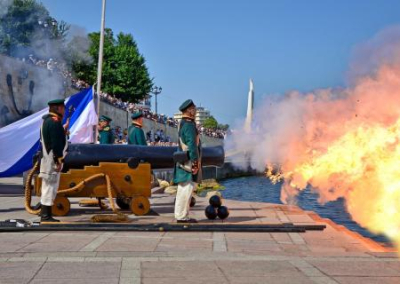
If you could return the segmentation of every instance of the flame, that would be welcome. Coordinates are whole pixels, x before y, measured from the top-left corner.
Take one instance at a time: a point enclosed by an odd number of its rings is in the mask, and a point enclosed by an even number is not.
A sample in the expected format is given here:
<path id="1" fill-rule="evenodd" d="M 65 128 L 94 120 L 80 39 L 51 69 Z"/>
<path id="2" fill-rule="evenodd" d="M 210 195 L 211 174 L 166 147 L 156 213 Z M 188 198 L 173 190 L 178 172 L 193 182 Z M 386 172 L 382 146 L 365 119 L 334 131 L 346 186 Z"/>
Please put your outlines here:
<path id="1" fill-rule="evenodd" d="M 350 64 L 351 85 L 347 87 L 319 89 L 308 93 L 293 91 L 283 95 L 268 95 L 254 111 L 251 132 L 238 131 L 226 142 L 229 146 L 241 153 L 232 159 L 236 166 L 246 169 L 249 165 L 253 168 L 261 171 L 266 169 L 266 174 L 274 183 L 282 181 L 281 200 L 288 203 L 296 200 L 296 195 L 310 185 L 312 190 L 319 195 L 319 202 L 324 203 L 344 197 L 346 208 L 356 222 L 376 234 L 383 234 L 390 238 L 400 251 L 400 67 L 400 26 L 382 31 L 357 49 L 355 61 Z"/>
<path id="2" fill-rule="evenodd" d="M 290 151 L 294 158 L 285 160 L 281 166 L 281 172 L 274 172 L 269 165 L 265 174 L 274 182 L 284 180 L 281 196 L 282 201 L 290 202 L 298 193 L 309 185 L 319 194 L 319 202 L 324 203 L 342 197 L 346 200 L 346 208 L 354 220 L 362 226 L 377 234 L 383 234 L 390 238 L 400 250 L 400 106 L 392 107 L 400 90 L 400 69 L 384 66 L 379 71 L 376 79 L 366 78 L 356 86 L 354 90 L 349 91 L 350 95 L 343 100 L 325 102 L 319 106 L 329 107 L 331 111 L 338 113 L 350 102 L 359 101 L 364 96 L 369 97 L 371 92 L 389 100 L 380 102 L 375 98 L 368 102 L 367 106 L 353 108 L 358 114 L 350 118 L 344 114 L 339 115 L 337 120 L 328 121 L 332 116 L 319 115 L 307 120 L 302 140 L 297 136 L 288 142 Z M 321 135 L 314 135 L 323 128 Z"/>
<path id="3" fill-rule="evenodd" d="M 399 246 L 400 240 L 400 149 L 399 141 L 400 135 L 400 119 L 393 125 L 386 128 L 382 126 L 360 127 L 344 135 L 337 140 L 323 153 L 314 154 L 309 161 L 300 164 L 290 173 L 285 176 L 290 181 L 289 186 L 303 191 L 308 183 L 319 192 L 321 202 L 333 200 L 342 195 L 346 200 L 346 206 L 353 219 L 374 233 L 386 235 Z"/>

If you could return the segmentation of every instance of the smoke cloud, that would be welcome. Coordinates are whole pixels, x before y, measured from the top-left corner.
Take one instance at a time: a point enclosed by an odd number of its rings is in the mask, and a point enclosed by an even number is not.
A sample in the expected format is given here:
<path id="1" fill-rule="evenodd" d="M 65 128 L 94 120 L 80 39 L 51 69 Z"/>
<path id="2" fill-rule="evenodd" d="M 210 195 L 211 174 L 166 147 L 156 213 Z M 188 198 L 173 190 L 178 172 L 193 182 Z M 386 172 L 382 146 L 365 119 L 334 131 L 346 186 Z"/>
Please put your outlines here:
<path id="1" fill-rule="evenodd" d="M 298 91 L 292 91 L 282 95 L 268 95 L 254 111 L 253 123 L 251 132 L 246 135 L 241 131 L 234 132 L 227 142 L 228 147 L 243 150 L 241 155 L 236 155 L 234 162 L 239 167 L 245 167 L 250 163 L 251 167 L 263 172 L 267 164 L 277 164 L 291 168 L 295 165 L 306 161 L 317 152 L 322 152 L 328 148 L 332 142 L 354 128 L 365 125 L 381 124 L 386 125 L 393 123 L 399 118 L 400 110 L 397 106 L 399 97 L 400 63 L 400 25 L 383 31 L 370 40 L 356 47 L 354 54 L 354 59 L 350 65 L 349 75 L 353 84 L 346 88 L 334 88 L 318 89 L 308 93 L 302 93 Z"/>
<path id="2" fill-rule="evenodd" d="M 88 37 L 88 33 L 86 29 L 82 27 L 75 25 L 71 25 L 69 31 L 68 36 L 66 40 L 67 41 L 66 45 L 67 49 L 67 56 L 74 59 L 75 61 L 79 61 L 87 63 L 91 63 L 93 60 L 88 51 L 91 43 Z"/>
<path id="3" fill-rule="evenodd" d="M 319 201 L 323 203 L 343 197 L 346 201 L 346 208 L 355 221 L 375 233 L 382 233 L 388 236 L 400 247 L 400 211 L 398 205 L 400 201 L 400 172 L 397 165 L 400 158 L 400 106 L 400 27 L 396 26 L 384 30 L 368 41 L 354 48 L 354 59 L 349 66 L 349 87 L 320 89 L 307 93 L 292 91 L 282 96 L 274 95 L 268 96 L 255 111 L 252 129 L 248 135 L 243 134 L 244 130 L 232 135 L 228 144 L 228 148 L 240 150 L 241 154 L 233 155 L 234 163 L 239 167 L 250 166 L 260 171 L 265 171 L 266 165 L 273 165 L 280 168 L 283 184 L 281 194 L 282 201 L 290 203 L 295 202 L 297 193 L 309 186 L 319 195 Z"/>
<path id="4" fill-rule="evenodd" d="M 8 11 L 9 8 L 12 3 L 12 0 L 4 0 L 0 1 L 0 18 L 4 16 Z"/>
<path id="5" fill-rule="evenodd" d="M 84 62 L 89 62 L 92 60 L 88 52 L 90 43 L 85 29 L 75 25 L 70 26 L 66 39 L 53 39 L 48 29 L 52 29 L 59 23 L 52 21 L 46 21 L 39 18 L 39 20 L 32 20 L 27 22 L 37 23 L 33 30 L 33 33 L 30 39 L 30 46 L 19 46 L 10 51 L 13 57 L 9 57 L 4 55 L 0 55 L 0 127 L 6 125 L 42 109 L 47 106 L 47 100 L 58 98 L 64 98 L 78 91 L 72 88 L 71 79 L 72 77 L 67 65 L 72 59 Z M 4 1 L 0 1 L 0 19 L 5 16 L 12 1 L 8 0 Z M 52 68 L 47 64 L 51 60 Z M 30 57 L 34 59 L 32 62 Z"/>

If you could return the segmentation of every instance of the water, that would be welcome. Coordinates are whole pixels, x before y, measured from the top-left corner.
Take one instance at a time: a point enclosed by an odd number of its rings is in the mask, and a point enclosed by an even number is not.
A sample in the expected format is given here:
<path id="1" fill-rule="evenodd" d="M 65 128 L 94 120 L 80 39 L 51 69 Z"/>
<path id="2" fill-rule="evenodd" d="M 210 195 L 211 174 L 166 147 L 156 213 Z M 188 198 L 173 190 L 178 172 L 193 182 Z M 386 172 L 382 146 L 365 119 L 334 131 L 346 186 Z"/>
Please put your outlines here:
<path id="1" fill-rule="evenodd" d="M 252 177 L 247 177 L 224 180 L 220 183 L 227 188 L 222 193 L 224 198 L 243 201 L 265 202 L 270 203 L 283 204 L 280 200 L 280 192 L 281 184 L 272 184 L 268 178 L 260 176 L 254 176 Z M 297 199 L 298 201 L 297 205 L 302 209 L 316 212 L 319 215 L 324 218 L 328 218 L 336 223 L 344 226 L 353 231 L 357 232 L 366 237 L 370 238 L 387 246 L 391 246 L 390 242 L 385 236 L 373 234 L 366 229 L 362 227 L 352 220 L 350 215 L 345 208 L 343 199 L 339 199 L 322 205 L 318 203 L 318 195 L 310 191 L 310 189 L 306 189 L 299 194 Z"/>

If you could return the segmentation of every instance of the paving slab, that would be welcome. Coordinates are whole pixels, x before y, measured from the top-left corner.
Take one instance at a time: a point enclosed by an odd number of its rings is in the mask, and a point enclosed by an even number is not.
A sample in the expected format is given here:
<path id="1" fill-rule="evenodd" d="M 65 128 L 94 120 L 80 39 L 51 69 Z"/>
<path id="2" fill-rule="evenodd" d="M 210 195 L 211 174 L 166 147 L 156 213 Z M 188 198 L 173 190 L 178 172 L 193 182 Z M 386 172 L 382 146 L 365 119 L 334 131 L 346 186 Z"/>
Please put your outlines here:
<path id="1" fill-rule="evenodd" d="M 149 262 L 143 261 L 141 267 L 142 277 L 147 278 L 201 278 L 207 276 L 219 277 L 223 278 L 224 276 L 221 271 L 214 262 L 210 261 L 209 262 L 205 261 L 187 261 L 165 262 Z"/>
<path id="2" fill-rule="evenodd" d="M 67 262 L 62 263 L 62 264 L 54 262 L 46 262 L 43 266 L 35 278 L 42 279 L 83 279 L 87 280 L 96 279 L 119 278 L 120 273 L 121 263 L 119 262 L 79 262 L 75 263 Z"/>
<path id="3" fill-rule="evenodd" d="M 61 279 L 57 278 L 51 279 L 46 279 L 36 278 L 32 281 L 28 283 L 37 284 L 44 284 L 42 283 L 49 284 L 72 284 L 70 283 L 77 284 L 118 284 L 120 279 L 118 278 L 104 278 L 98 279 L 100 278 L 88 279 L 74 279 L 72 280 L 71 278 L 67 279 Z"/>
<path id="4" fill-rule="evenodd" d="M 117 251 L 128 252 L 137 251 L 154 252 L 160 240 L 156 238 L 135 239 L 127 237 L 118 237 L 112 238 L 107 240 L 96 249 L 96 251 L 108 251 L 113 252 Z"/>
<path id="5" fill-rule="evenodd" d="M 228 279 L 230 284 L 258 284 L 262 283 L 275 284 L 309 284 L 313 282 L 310 278 L 303 276 L 297 275 L 295 279 L 291 276 L 285 276 L 279 277 L 269 276 L 259 277 L 261 276 L 255 277 L 228 277 Z"/>
<path id="6" fill-rule="evenodd" d="M 188 275 L 186 278 L 181 277 L 181 278 L 176 277 L 158 278 L 152 278 L 154 277 L 146 278 L 142 279 L 141 283 L 146 284 L 204 284 L 217 283 L 226 284 L 230 283 L 226 278 L 222 277 L 213 277 L 205 276 L 198 278 L 192 277 Z"/>
<path id="7" fill-rule="evenodd" d="M 284 274 L 293 277 L 299 276 L 303 276 L 301 272 L 294 266 L 290 263 L 286 261 L 217 261 L 216 263 L 217 265 L 225 275 L 229 275 L 233 277 L 254 277 L 273 276 L 282 275 Z"/>
<path id="8" fill-rule="evenodd" d="M 391 267 L 390 263 L 379 261 L 357 262 L 351 262 L 353 261 L 345 262 L 338 261 L 332 260 L 334 261 L 310 261 L 311 264 L 320 270 L 324 273 L 331 276 L 369 276 L 373 276 L 400 277 L 400 270 L 396 270 L 395 268 Z"/>
<path id="9" fill-rule="evenodd" d="M 2 262 L 0 265 L 0 283 L 5 280 L 9 281 L 17 279 L 21 280 L 23 282 L 28 281 L 34 277 L 36 273 L 40 270 L 43 265 L 43 262 Z"/>
<path id="10" fill-rule="evenodd" d="M 400 282 L 400 277 L 336 277 L 334 278 L 338 283 L 343 284 L 399 284 Z"/>

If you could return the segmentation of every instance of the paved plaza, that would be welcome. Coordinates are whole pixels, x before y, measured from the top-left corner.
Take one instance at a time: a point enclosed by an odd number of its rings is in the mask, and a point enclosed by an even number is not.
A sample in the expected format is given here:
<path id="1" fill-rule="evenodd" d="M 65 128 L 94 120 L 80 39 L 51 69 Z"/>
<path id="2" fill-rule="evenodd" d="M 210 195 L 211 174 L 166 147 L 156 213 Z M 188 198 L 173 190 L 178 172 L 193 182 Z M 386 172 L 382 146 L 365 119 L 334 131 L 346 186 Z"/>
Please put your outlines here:
<path id="1" fill-rule="evenodd" d="M 293 223 L 297 225 L 323 224 L 327 226 L 324 231 L 308 231 L 304 233 L 166 232 L 41 232 L 0 233 L 0 283 L 131 283 L 235 283 L 341 283 L 345 284 L 400 283 L 400 263 L 397 253 L 392 249 L 381 246 L 325 219 L 320 218 L 312 212 L 306 212 L 294 206 L 224 200 L 224 205 L 229 207 L 231 213 L 226 223 L 245 224 L 262 224 Z M 21 218 L 32 221 L 37 221 L 38 217 L 27 213 L 24 208 L 24 199 L 22 193 L 21 179 L 0 179 L 0 220 L 12 218 Z M 173 222 L 173 197 L 165 194 L 154 194 L 151 200 L 152 212 L 148 216 L 140 217 L 130 215 L 134 223 Z M 72 209 L 69 216 L 59 218 L 64 221 L 85 221 L 95 214 L 101 213 L 98 208 L 83 208 L 78 206 L 79 199 L 71 199 Z M 197 197 L 197 203 L 193 210 L 193 217 L 205 222 L 204 209 L 208 201 Z"/>

